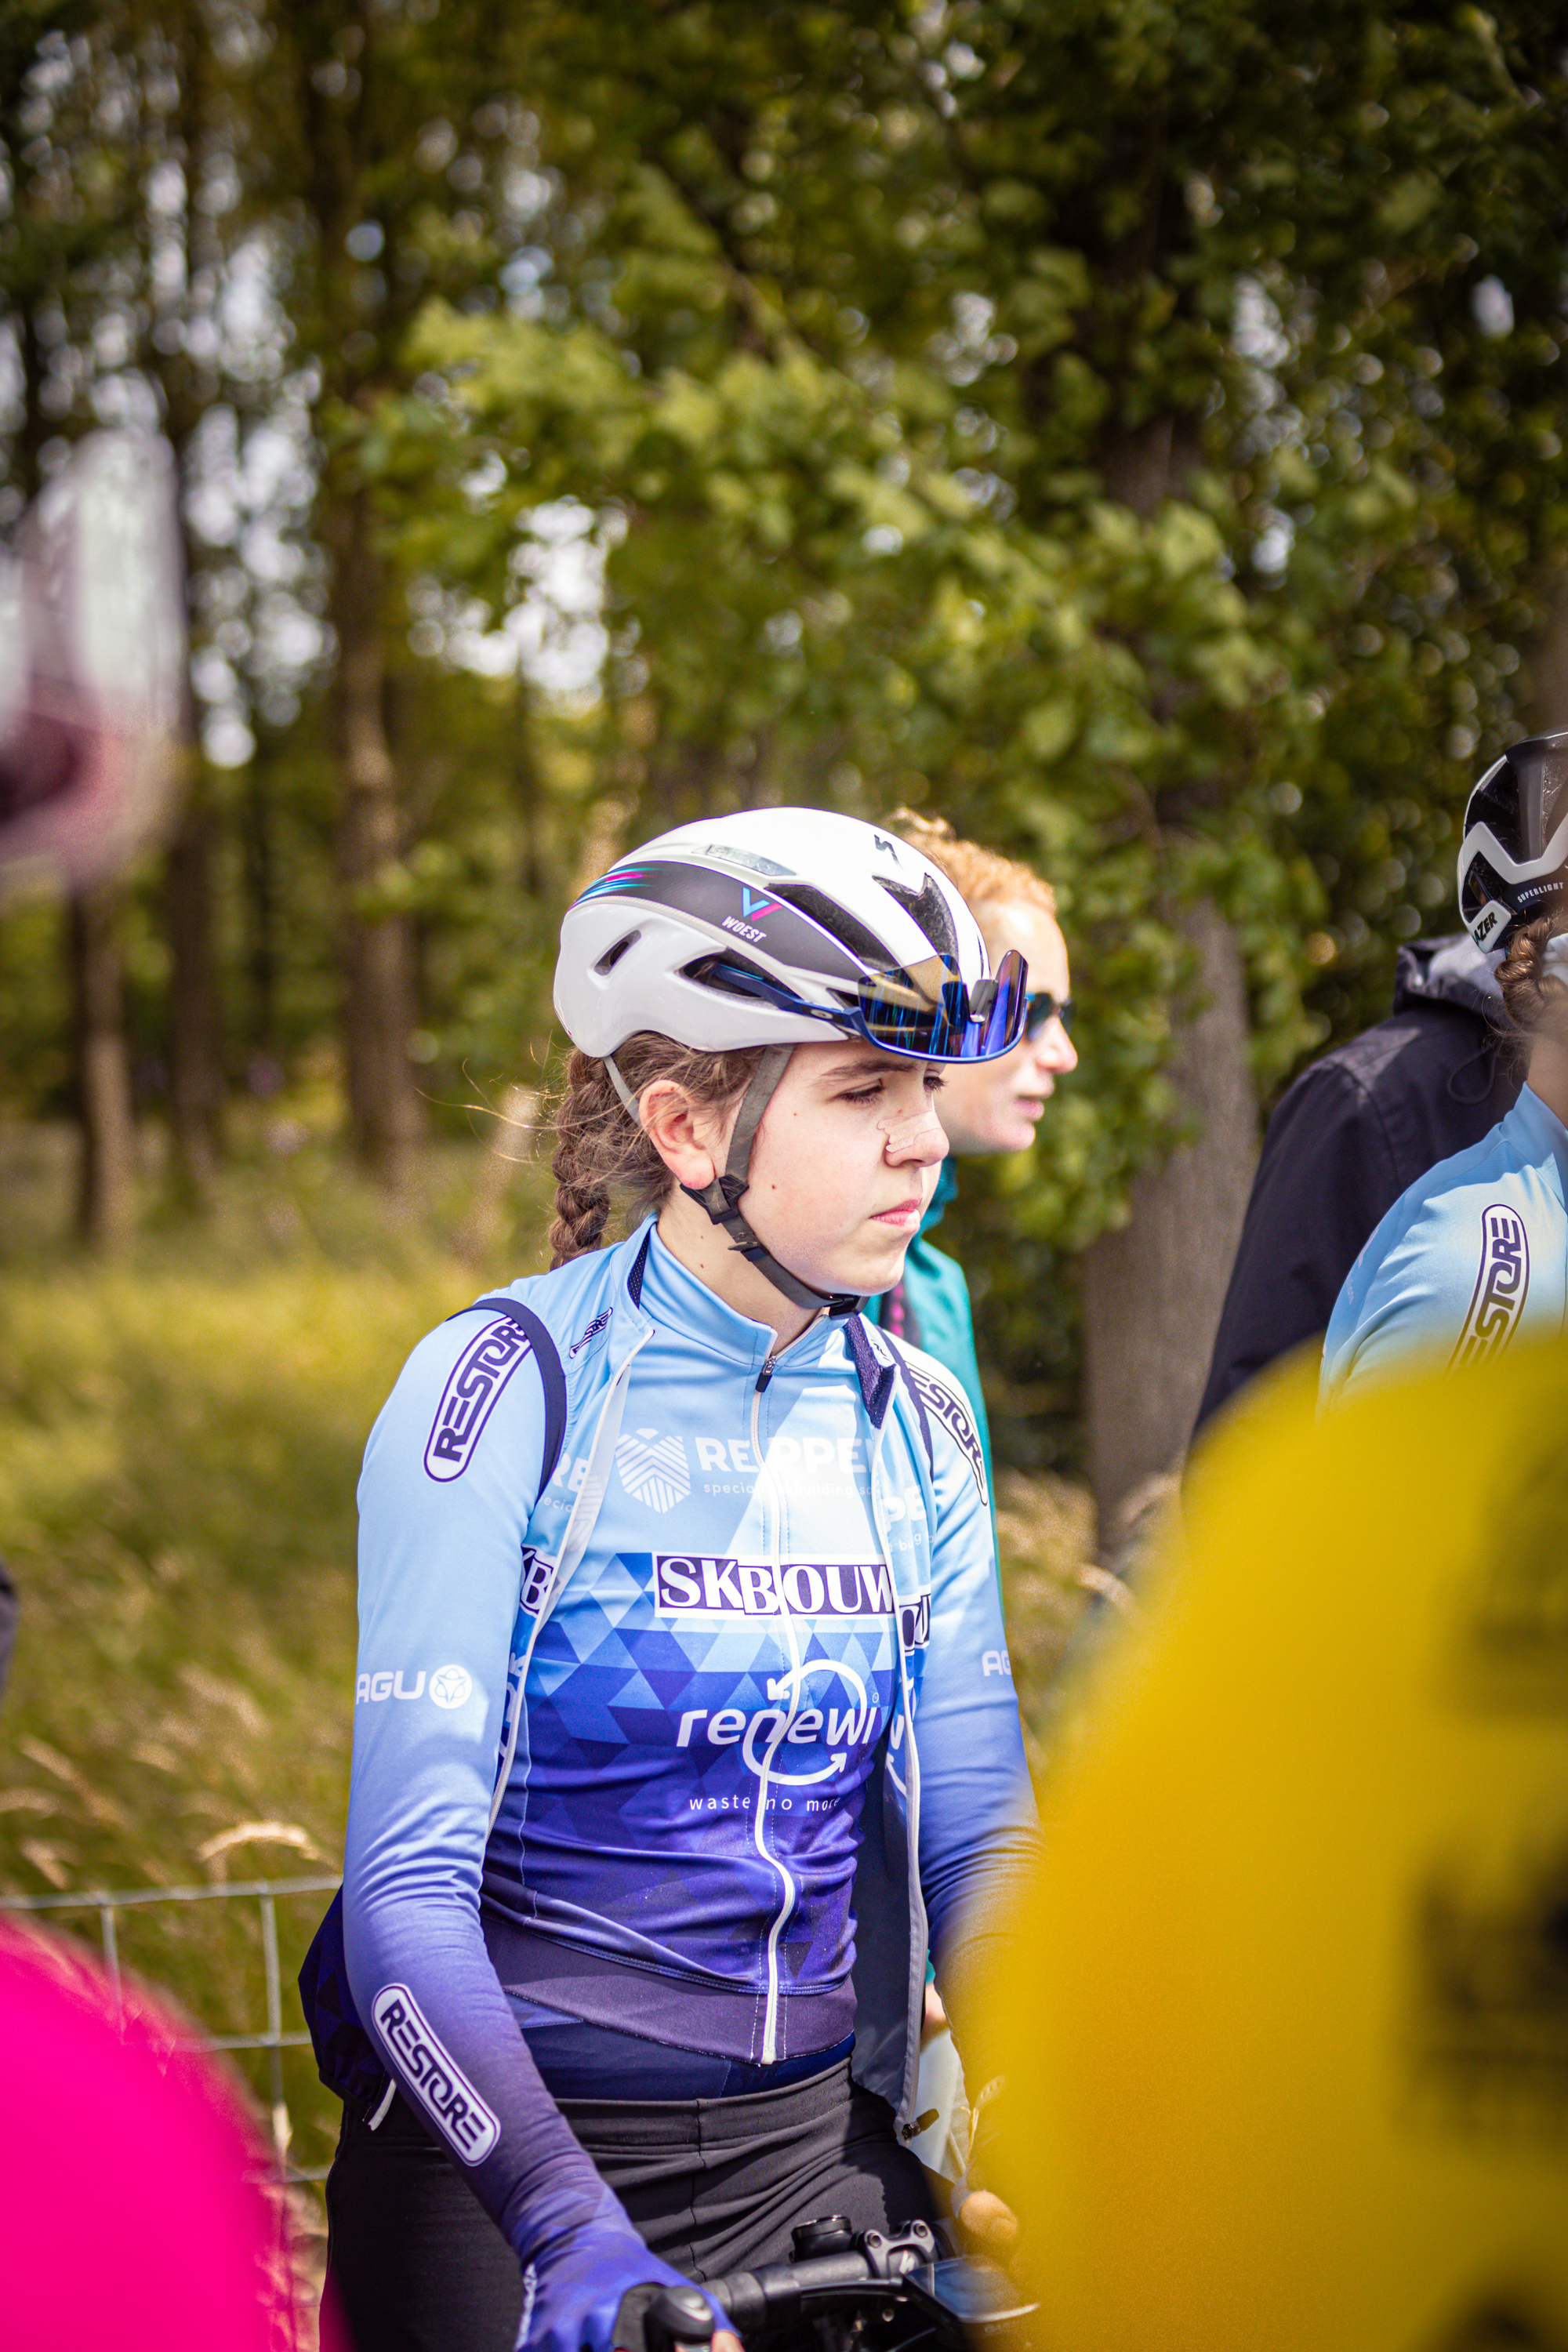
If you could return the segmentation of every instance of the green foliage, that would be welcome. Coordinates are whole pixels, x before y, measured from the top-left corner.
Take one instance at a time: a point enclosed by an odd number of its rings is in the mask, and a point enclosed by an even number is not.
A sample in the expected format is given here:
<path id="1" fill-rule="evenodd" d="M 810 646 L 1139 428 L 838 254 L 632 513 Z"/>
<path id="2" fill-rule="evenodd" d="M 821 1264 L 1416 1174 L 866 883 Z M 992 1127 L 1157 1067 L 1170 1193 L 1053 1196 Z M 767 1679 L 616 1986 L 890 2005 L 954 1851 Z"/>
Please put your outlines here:
<path id="1" fill-rule="evenodd" d="M 1232 1 L 1152 24 L 1141 8 L 1022 12 L 975 1 L 942 13 L 858 7 L 777 13 L 720 42 L 709 10 L 533 9 L 517 22 L 557 194 L 559 315 L 464 316 L 434 305 L 414 331 L 421 398 L 382 404 L 373 429 L 385 479 L 419 485 L 396 523 L 406 557 L 470 582 L 498 613 L 530 509 L 569 494 L 621 518 L 606 570 L 617 625 L 609 719 L 635 831 L 714 808 L 800 796 L 869 812 L 919 799 L 1051 871 L 1080 961 L 1088 1051 L 1077 1110 L 1047 1122 L 1037 1198 L 1051 1237 L 1070 1247 L 1116 1213 L 1126 1176 L 1173 1133 L 1160 1071 L 1182 956 L 1171 921 L 1184 898 L 1212 890 L 1239 927 L 1253 982 L 1258 1076 L 1271 1086 L 1312 1041 L 1375 1010 L 1396 940 L 1442 906 L 1453 809 L 1480 754 L 1526 724 L 1508 683 L 1552 587 L 1563 474 L 1545 402 L 1560 278 L 1562 69 L 1528 25 L 1344 7 L 1316 17 Z M 1519 330 L 1489 336 L 1471 315 L 1477 285 L 1494 276 L 1513 289 Z M 490 486 L 477 517 L 470 485 L 482 460 Z"/>
<path id="2" fill-rule="evenodd" d="M 763 12 L 621 0 L 279 11 L 245 0 L 211 48 L 206 135 L 239 190 L 218 246 L 266 237 L 284 320 L 276 370 L 300 368 L 321 499 L 288 526 L 307 610 L 350 501 L 372 500 L 384 572 L 376 593 L 406 840 L 354 903 L 416 920 L 422 992 L 415 1043 L 435 1106 L 458 1102 L 543 1055 L 554 925 L 576 882 L 637 833 L 732 806 L 798 798 L 875 815 L 910 802 L 1040 866 L 1058 886 L 1083 1005 L 1081 1074 L 1055 1104 L 1022 1183 L 991 1185 L 1041 1252 L 1069 1254 L 1123 1211 L 1128 1179 L 1181 1132 L 1165 1076 L 1185 902 L 1215 897 L 1244 946 L 1264 1096 L 1315 1045 L 1382 1011 L 1399 939 L 1450 927 L 1455 815 L 1481 761 L 1553 711 L 1544 646 L 1561 578 L 1564 72 L 1552 26 L 1536 11 L 1217 0 L 1189 7 L 851 0 Z M 258 760 L 219 794 L 226 836 L 225 961 L 230 1063 L 310 1060 L 334 1017 L 336 785 L 318 670 L 281 695 L 265 663 L 264 593 L 241 580 L 230 622 Z M 62 257 L 43 198 L 5 232 L 63 297 L 67 352 L 89 352 L 105 238 L 136 241 L 126 163 L 91 126 L 92 75 L 152 89 L 148 23 L 91 11 L 92 73 L 66 86 L 25 164 L 83 240 Z M 605 579 L 604 692 L 564 701 L 509 672 L 502 626 L 547 581 L 562 530 L 574 526 Z M 1040 1305 L 992 1222 L 980 1255 L 1008 1367 L 1026 1385 L 1030 1348 L 1068 1360 L 1069 1317 Z M 17 1015 L 16 1096 L 47 1102 L 58 1078 L 47 995 Z M 61 154 L 89 162 L 96 137 L 110 168 L 90 220 Z M 147 944 L 136 1012 L 154 1066 L 158 980 Z M 61 429 L 79 429 L 98 378 L 80 358 Z M 271 394 L 211 383 L 258 421 Z M 160 136 L 150 106 L 135 118 L 142 163 Z M 27 953 L 0 942 L 0 991 Z"/>

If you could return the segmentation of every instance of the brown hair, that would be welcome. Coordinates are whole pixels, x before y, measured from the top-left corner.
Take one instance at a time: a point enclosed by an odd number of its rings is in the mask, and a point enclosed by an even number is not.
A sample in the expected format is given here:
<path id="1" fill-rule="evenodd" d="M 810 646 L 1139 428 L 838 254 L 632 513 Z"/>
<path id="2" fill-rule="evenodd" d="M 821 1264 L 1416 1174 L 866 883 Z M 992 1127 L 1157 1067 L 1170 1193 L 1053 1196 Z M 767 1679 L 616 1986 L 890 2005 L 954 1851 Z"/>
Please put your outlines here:
<path id="1" fill-rule="evenodd" d="M 1568 928 L 1568 907 L 1533 921 L 1517 933 L 1509 948 L 1497 975 L 1510 1023 L 1516 1030 L 1532 1034 L 1548 1028 L 1568 1031 L 1568 989 L 1557 973 L 1547 971 L 1546 955 L 1551 940 Z"/>
<path id="2" fill-rule="evenodd" d="M 552 1164 L 556 1182 L 556 1214 L 551 1229 L 552 1270 L 600 1244 L 613 1210 L 619 1202 L 635 1220 L 663 1204 L 674 1181 L 648 1135 L 618 1097 L 604 1061 L 574 1049 L 568 1066 L 566 1089 L 555 1111 L 556 1147 Z M 724 1109 L 745 1091 L 763 1048 L 705 1054 L 652 1032 L 641 1032 L 616 1049 L 616 1065 L 634 1097 L 657 1081 L 674 1081 L 706 1106 Z"/>
<path id="3" fill-rule="evenodd" d="M 901 808 L 888 820 L 890 828 L 930 860 L 953 884 L 978 919 L 982 908 L 1022 903 L 1035 907 L 1055 919 L 1058 905 L 1051 887 L 1029 866 L 959 836 L 945 820 L 923 816 Z"/>

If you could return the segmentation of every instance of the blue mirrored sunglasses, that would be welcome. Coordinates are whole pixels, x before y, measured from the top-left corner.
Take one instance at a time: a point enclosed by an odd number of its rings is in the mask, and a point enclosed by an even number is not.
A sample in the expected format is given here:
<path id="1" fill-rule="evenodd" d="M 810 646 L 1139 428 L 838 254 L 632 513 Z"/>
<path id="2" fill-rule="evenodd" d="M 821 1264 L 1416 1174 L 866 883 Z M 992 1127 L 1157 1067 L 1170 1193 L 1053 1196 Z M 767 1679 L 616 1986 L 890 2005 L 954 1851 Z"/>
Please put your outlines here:
<path id="1" fill-rule="evenodd" d="M 726 956 L 704 958 L 686 968 L 687 976 L 730 993 L 755 997 L 786 1010 L 826 1020 L 893 1055 L 921 1060 L 963 1062 L 994 1059 L 1014 1049 L 1025 1034 L 1026 965 L 1016 950 L 1003 956 L 995 974 L 969 987 L 954 976 L 931 992 L 931 974 L 889 971 L 858 982 L 856 1003 L 837 1012 L 802 1000 L 769 974 Z M 931 960 L 956 975 L 951 958 Z"/>
<path id="2" fill-rule="evenodd" d="M 1074 1000 L 1070 997 L 1058 998 L 1047 991 L 1034 991 L 1026 994 L 1023 1034 L 1031 1041 L 1036 1039 L 1054 1017 L 1059 1020 L 1065 1032 L 1070 1032 L 1075 1010 Z"/>

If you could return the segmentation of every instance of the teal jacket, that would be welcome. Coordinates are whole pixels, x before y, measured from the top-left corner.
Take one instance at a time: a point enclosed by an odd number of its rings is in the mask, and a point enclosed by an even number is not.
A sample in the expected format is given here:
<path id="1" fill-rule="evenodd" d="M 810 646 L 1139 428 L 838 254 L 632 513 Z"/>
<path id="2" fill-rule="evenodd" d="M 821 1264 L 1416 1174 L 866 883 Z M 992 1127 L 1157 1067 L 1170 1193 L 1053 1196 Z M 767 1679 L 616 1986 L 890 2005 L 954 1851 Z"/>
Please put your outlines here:
<path id="1" fill-rule="evenodd" d="M 894 1289 L 867 1303 L 867 1319 L 931 1355 L 959 1380 L 969 1400 L 984 1453 L 988 1492 L 994 1510 L 994 1491 L 989 1432 L 975 1349 L 972 1312 L 966 1277 L 958 1263 L 934 1247 L 928 1237 L 957 1192 L 951 1157 L 942 1163 L 936 1190 L 919 1233 L 907 1253 L 902 1278 Z"/>

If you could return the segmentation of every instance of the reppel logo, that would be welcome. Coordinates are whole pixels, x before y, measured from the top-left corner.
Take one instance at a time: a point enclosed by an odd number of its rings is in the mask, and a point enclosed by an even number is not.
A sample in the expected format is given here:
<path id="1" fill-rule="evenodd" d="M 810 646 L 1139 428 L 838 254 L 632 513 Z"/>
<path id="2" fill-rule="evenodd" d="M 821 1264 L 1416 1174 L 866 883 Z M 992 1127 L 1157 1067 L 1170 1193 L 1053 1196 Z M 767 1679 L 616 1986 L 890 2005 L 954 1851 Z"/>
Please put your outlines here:
<path id="1" fill-rule="evenodd" d="M 665 1513 L 689 1496 L 691 1482 L 684 1442 L 679 1434 L 663 1435 L 654 1427 L 645 1427 L 620 1440 L 616 1448 L 616 1467 L 624 1488 L 633 1498 L 657 1513 Z"/>

